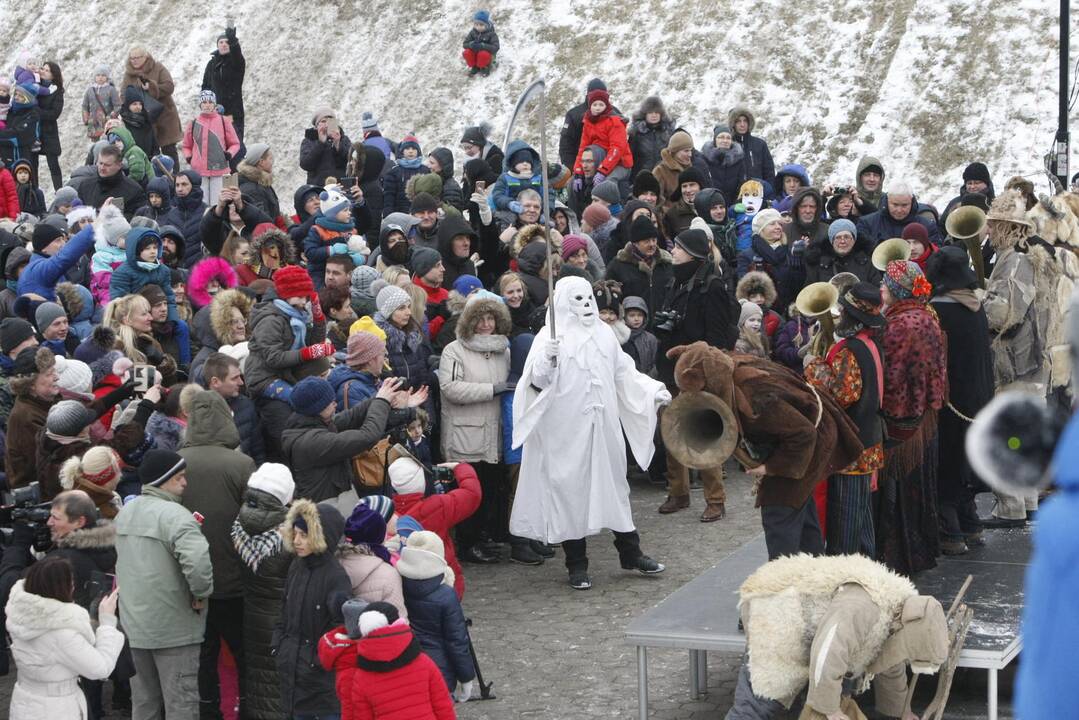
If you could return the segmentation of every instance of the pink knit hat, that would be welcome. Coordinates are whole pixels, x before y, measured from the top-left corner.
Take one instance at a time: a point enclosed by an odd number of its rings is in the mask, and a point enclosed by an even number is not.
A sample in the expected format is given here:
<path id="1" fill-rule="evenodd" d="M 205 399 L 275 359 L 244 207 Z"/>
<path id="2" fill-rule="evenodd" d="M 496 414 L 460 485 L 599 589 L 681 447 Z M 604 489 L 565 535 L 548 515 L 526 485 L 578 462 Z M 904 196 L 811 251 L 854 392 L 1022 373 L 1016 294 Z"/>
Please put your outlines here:
<path id="1" fill-rule="evenodd" d="M 567 260 L 580 250 L 587 249 L 587 241 L 579 235 L 570 234 L 563 237 L 561 248 L 562 259 Z"/>

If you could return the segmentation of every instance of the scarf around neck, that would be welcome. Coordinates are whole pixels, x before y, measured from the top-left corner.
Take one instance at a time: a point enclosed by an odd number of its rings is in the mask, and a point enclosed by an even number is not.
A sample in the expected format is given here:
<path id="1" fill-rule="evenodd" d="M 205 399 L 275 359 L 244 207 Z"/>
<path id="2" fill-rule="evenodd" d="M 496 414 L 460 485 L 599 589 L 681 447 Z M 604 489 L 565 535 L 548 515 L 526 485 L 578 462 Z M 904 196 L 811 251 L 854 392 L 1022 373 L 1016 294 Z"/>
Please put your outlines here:
<path id="1" fill-rule="evenodd" d="M 340 222 L 324 216 L 318 216 L 315 220 L 315 224 L 327 230 L 342 233 L 350 233 L 354 228 L 354 224 L 352 220 L 345 222 Z"/>
<path id="2" fill-rule="evenodd" d="M 293 332 L 293 340 L 291 349 L 296 350 L 300 349 L 306 345 L 305 341 L 307 324 L 310 320 L 310 316 L 304 311 L 298 309 L 281 299 L 274 299 L 273 303 L 288 319 Z"/>
<path id="3" fill-rule="evenodd" d="M 412 159 L 400 158 L 396 161 L 398 165 L 404 168 L 411 169 L 415 169 L 421 166 L 423 158 L 418 156 Z"/>

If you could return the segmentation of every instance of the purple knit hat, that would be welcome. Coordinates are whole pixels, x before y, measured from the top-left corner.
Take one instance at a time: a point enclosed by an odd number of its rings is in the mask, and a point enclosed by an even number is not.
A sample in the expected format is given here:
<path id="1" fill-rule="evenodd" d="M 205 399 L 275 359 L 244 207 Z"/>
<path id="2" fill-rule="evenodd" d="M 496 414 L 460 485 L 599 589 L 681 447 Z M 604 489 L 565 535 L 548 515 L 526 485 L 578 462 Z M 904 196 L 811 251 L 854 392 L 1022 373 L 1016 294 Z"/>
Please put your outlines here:
<path id="1" fill-rule="evenodd" d="M 386 522 L 380 514 L 365 503 L 359 502 L 345 522 L 344 535 L 353 546 L 366 546 L 377 556 L 386 562 L 390 563 L 390 554 L 383 544 L 386 537 Z"/>

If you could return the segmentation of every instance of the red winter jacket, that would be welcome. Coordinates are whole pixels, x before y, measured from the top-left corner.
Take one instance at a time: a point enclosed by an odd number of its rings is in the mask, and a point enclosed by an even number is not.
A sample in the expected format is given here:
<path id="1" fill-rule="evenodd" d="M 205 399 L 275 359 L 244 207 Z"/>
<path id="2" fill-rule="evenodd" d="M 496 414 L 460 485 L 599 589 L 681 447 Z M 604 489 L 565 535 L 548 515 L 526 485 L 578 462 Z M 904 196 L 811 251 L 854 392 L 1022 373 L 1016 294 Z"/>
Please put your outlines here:
<path id="1" fill-rule="evenodd" d="M 17 189 L 15 180 L 11 172 L 7 168 L 0 167 L 0 218 L 8 218 L 14 220 L 20 211 L 20 206 L 17 193 Z"/>
<path id="2" fill-rule="evenodd" d="M 606 151 L 606 156 L 596 171 L 608 176 L 618 166 L 633 168 L 633 157 L 629 145 L 625 118 L 610 113 L 594 117 L 587 110 L 582 125 L 582 137 L 573 171 L 574 175 L 583 175 L 581 164 L 581 154 L 590 145 L 598 145 Z"/>
<path id="3" fill-rule="evenodd" d="M 344 626 L 339 626 L 323 635 L 318 644 L 318 657 L 324 669 L 335 673 L 335 688 L 341 707 L 341 720 L 354 720 L 357 716 L 352 691 L 355 686 L 354 677 L 357 669 L 356 664 L 359 641 L 349 637 Z"/>
<path id="4" fill-rule="evenodd" d="M 355 644 L 354 649 L 345 649 L 340 652 L 346 662 L 357 666 L 348 671 L 351 684 L 346 696 L 341 697 L 342 719 L 357 720 L 454 720 L 456 716 L 452 700 L 441 673 L 432 659 L 423 653 L 406 621 L 399 620 L 392 625 L 375 630 Z M 320 658 L 326 663 L 320 642 Z"/>
<path id="5" fill-rule="evenodd" d="M 440 305 L 444 306 L 449 297 L 449 291 L 442 287 L 432 287 L 423 282 L 421 278 L 415 277 L 412 282 L 425 291 L 427 296 L 428 316 L 428 330 L 431 341 L 434 341 L 437 337 L 442 328 L 446 318 L 439 314 L 435 314 L 434 307 Z"/>
<path id="6" fill-rule="evenodd" d="M 415 519 L 426 530 L 434 532 L 443 540 L 447 565 L 456 573 L 454 588 L 459 599 L 463 599 L 464 591 L 463 571 L 457 558 L 454 544 L 449 536 L 450 529 L 470 516 L 479 508 L 482 497 L 482 490 L 474 469 L 468 463 L 459 463 L 453 471 L 459 488 L 446 493 L 424 497 L 424 493 L 413 493 L 394 496 L 395 508 L 399 516 L 408 515 Z"/>

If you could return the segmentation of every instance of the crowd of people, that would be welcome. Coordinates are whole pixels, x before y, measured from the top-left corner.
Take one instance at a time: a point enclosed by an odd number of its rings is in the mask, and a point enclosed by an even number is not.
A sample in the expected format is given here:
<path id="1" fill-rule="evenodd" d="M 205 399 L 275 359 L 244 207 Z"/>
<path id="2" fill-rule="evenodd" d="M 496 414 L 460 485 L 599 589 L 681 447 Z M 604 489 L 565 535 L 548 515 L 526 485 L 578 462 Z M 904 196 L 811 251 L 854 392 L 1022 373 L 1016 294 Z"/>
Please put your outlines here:
<path id="1" fill-rule="evenodd" d="M 703 483 L 702 523 L 727 516 L 724 466 L 694 470 L 658 437 L 657 414 L 679 393 L 706 389 L 731 406 L 741 431 L 738 460 L 754 478 L 770 559 L 790 554 L 866 555 L 907 576 L 983 542 L 984 525 L 1022 525 L 1036 509 L 1037 497 L 1000 496 L 992 518 L 979 518 L 973 502 L 980 483 L 959 449 L 971 418 L 1001 389 L 1025 388 L 1054 404 L 1070 404 L 1063 301 L 1079 273 L 1073 238 L 1056 219 L 1073 208 L 1061 198 L 1037 201 L 1031 181 L 1013 177 L 998 195 L 986 164 L 971 162 L 944 210 L 920 201 L 914 181 L 887 176 L 888 159 L 862 158 L 851 177 L 823 182 L 798 162 L 776 163 L 749 107 L 735 107 L 699 142 L 652 96 L 625 116 L 602 80 L 592 79 L 562 125 L 557 158 L 543 158 L 524 137 L 498 148 L 486 122 L 462 128 L 458 142 L 426 149 L 413 134 L 391 141 L 369 109 L 352 140 L 334 108 L 315 108 L 298 147 L 276 148 L 245 135 L 243 86 L 246 64 L 231 22 L 207 63 L 198 98 L 176 98 L 169 70 L 143 46 L 130 49 L 119 84 L 106 64 L 95 69 L 81 106 L 87 159 L 64 180 L 58 160 L 64 81 L 60 66 L 25 53 L 0 91 L 0 431 L 6 488 L 49 505 L 47 520 L 17 509 L 0 567 L 0 593 L 17 674 L 11 718 L 103 716 L 102 687 L 135 718 L 222 718 L 222 686 L 234 686 L 242 718 L 454 717 L 453 702 L 470 698 L 476 674 L 464 615 L 465 563 L 542 565 L 562 547 L 572 588 L 589 589 L 584 536 L 613 528 L 624 569 L 652 575 L 664 566 L 643 554 L 630 516 L 626 478 L 667 486 L 663 515 L 689 508 L 691 483 Z M 470 74 L 488 73 L 499 44 L 489 14 L 480 11 L 463 47 Z M 293 191 L 291 209 L 279 199 L 274 166 L 297 158 L 307 180 Z M 834 301 L 808 315 L 797 299 L 814 282 L 834 288 Z M 976 207 L 986 221 L 969 237 L 950 231 L 949 215 Z M 560 424 L 537 422 L 520 407 L 556 406 Z M 223 644 L 235 662 L 239 677 L 218 676 Z M 53 191 L 47 203 L 37 168 L 45 155 Z M 576 433 L 582 413 L 603 431 Z M 576 498 L 582 476 L 594 493 Z"/>

